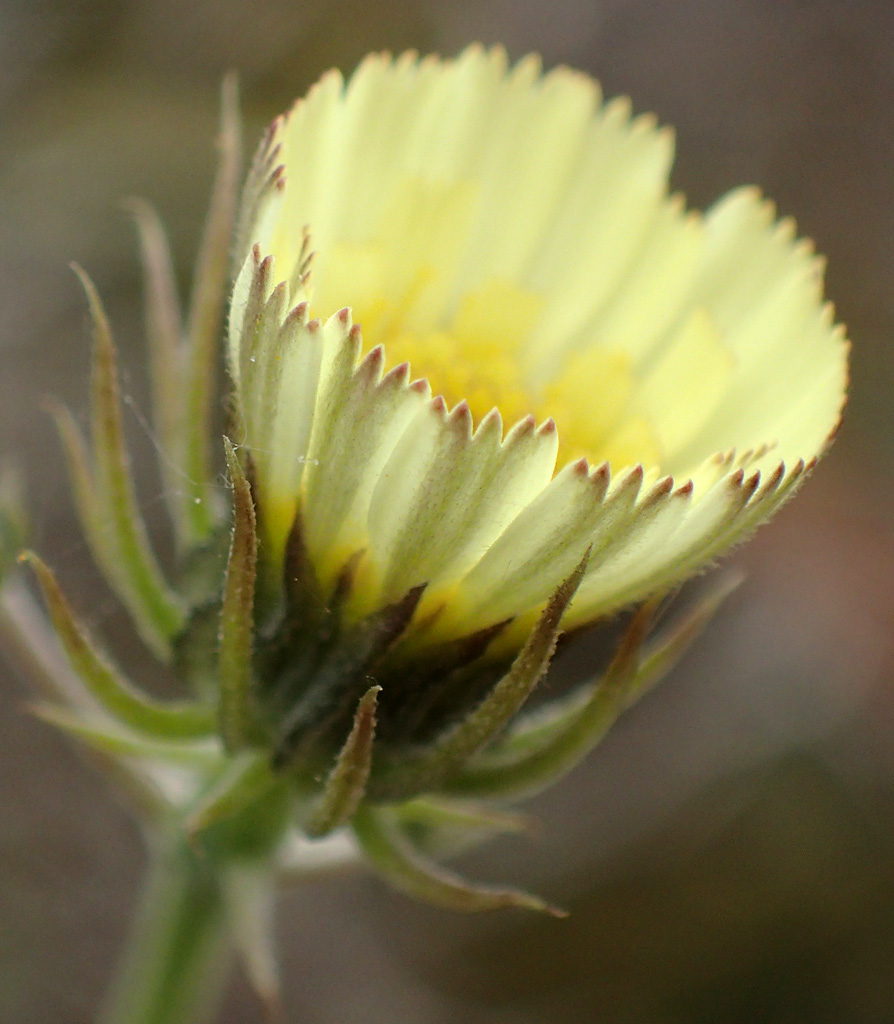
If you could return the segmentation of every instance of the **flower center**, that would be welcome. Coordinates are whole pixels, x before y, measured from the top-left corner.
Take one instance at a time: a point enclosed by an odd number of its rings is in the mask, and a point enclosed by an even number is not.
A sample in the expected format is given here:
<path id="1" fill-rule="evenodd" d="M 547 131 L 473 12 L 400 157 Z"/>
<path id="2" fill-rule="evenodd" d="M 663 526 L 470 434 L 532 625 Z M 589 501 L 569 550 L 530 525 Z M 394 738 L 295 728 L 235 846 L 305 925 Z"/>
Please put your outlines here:
<path id="1" fill-rule="evenodd" d="M 449 407 L 465 399 L 476 423 L 496 406 L 507 428 L 530 413 L 540 422 L 551 416 L 557 422 L 561 463 L 586 455 L 594 464 L 608 460 L 616 467 L 643 461 L 647 466 L 657 463 L 659 455 L 656 439 L 647 419 L 627 414 L 635 382 L 627 354 L 594 348 L 568 358 L 558 375 L 538 387 L 525 368 L 525 344 L 541 311 L 544 300 L 510 282 L 495 279 L 462 297 L 453 316 L 446 324 L 411 326 L 407 300 L 400 304 L 380 295 L 366 306 L 355 306 L 355 317 L 361 325 L 367 346 L 384 345 L 390 366 L 409 361 L 415 376 L 427 376 L 435 393 L 443 395 Z"/>
<path id="2" fill-rule="evenodd" d="M 614 471 L 629 465 L 662 466 L 681 448 L 718 396 L 727 373 L 720 366 L 727 358 L 708 319 L 700 312 L 672 340 L 666 355 L 686 372 L 671 374 L 671 389 L 664 388 L 659 374 L 645 374 L 626 350 L 599 345 L 598 333 L 586 345 L 563 347 L 561 338 L 550 337 L 550 297 L 525 284 L 520 261 L 506 255 L 491 263 L 482 233 L 479 189 L 470 181 L 436 182 L 404 178 L 388 203 L 364 225 L 352 225 L 356 240 L 321 237 L 312 280 L 315 308 L 322 316 L 350 304 L 367 348 L 383 344 L 389 367 L 408 361 L 414 377 L 425 377 L 450 407 L 465 399 L 476 422 L 496 406 L 507 429 L 529 413 L 539 422 L 553 417 L 560 441 L 559 464 L 584 456 L 594 465 L 608 459 Z M 706 376 L 714 381 L 700 404 L 689 401 L 693 383 Z M 545 369 L 542 361 L 544 349 L 557 357 Z"/>

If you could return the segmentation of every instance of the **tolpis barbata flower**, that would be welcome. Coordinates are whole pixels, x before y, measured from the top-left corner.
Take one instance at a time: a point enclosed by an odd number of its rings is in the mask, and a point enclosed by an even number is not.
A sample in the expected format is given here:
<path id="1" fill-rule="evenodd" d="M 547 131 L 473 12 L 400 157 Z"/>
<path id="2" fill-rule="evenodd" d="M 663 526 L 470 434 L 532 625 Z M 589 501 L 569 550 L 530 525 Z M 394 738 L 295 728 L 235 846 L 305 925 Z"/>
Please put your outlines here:
<path id="1" fill-rule="evenodd" d="M 90 696 L 89 707 L 57 702 L 43 712 L 90 742 L 141 784 L 154 786 L 194 843 L 229 864 L 236 852 L 282 868 L 295 855 L 312 859 L 329 841 L 356 848 L 395 885 L 442 905 L 468 909 L 544 903 L 514 890 L 475 887 L 442 868 L 435 858 L 517 822 L 478 801 L 521 797 L 554 782 L 592 748 L 617 715 L 665 671 L 713 611 L 719 590 L 657 640 L 647 638 L 658 601 L 746 537 L 790 497 L 831 441 L 845 400 L 847 343 L 822 295 L 822 262 L 753 188 L 732 191 L 701 216 L 668 191 L 673 136 L 620 100 L 604 103 L 594 80 L 562 67 L 544 75 L 534 56 L 510 66 L 503 51 L 471 47 L 455 60 L 370 55 L 346 82 L 333 70 L 268 131 L 250 169 L 236 226 L 229 201 L 238 172 L 231 111 L 218 187 L 190 314 L 181 325 L 159 226 L 150 211 L 137 207 L 146 259 L 156 427 L 166 453 L 165 478 L 183 571 L 176 587 L 166 581 L 142 529 L 124 454 L 112 341 L 97 295 L 86 282 L 96 329 L 92 453 L 67 415 L 59 413 L 83 519 L 97 557 L 150 646 L 193 687 L 194 697 L 176 705 L 149 699 L 128 684 L 84 635 L 48 568 L 33 555 L 55 625 Z M 602 677 L 559 701 L 524 710 L 564 633 L 639 605 L 621 649 Z M 226 357 L 232 383 L 226 451 L 229 509 L 218 511 L 208 414 L 230 231 L 236 256 Z"/>
<path id="2" fill-rule="evenodd" d="M 386 616 L 399 638 L 375 654 L 379 726 L 370 793 L 410 795 L 415 787 L 404 767 L 417 749 L 439 749 L 492 690 L 492 674 L 526 642 L 546 651 L 560 616 L 567 631 L 669 590 L 745 537 L 791 494 L 825 448 L 839 420 L 845 387 L 846 345 L 821 294 L 821 262 L 753 189 L 733 191 L 702 217 L 667 192 L 673 138 L 649 117 L 632 118 L 626 99 L 604 104 L 592 79 L 561 67 L 544 76 L 533 56 L 510 68 L 503 52 L 472 47 L 454 61 L 371 55 L 346 83 L 332 71 L 270 129 L 250 175 L 238 245 L 244 257 L 229 315 L 229 362 L 243 419 L 238 436 L 258 504 L 260 572 L 274 590 L 294 558 L 311 575 L 322 607 L 337 605 L 342 631 L 360 636 Z M 276 714 L 281 758 L 320 735 L 320 710 L 344 699 L 342 688 L 313 680 L 315 670 L 293 683 Z M 369 672 L 365 664 L 347 704 L 357 704 Z M 463 760 L 495 736 L 483 733 L 463 749 Z"/>

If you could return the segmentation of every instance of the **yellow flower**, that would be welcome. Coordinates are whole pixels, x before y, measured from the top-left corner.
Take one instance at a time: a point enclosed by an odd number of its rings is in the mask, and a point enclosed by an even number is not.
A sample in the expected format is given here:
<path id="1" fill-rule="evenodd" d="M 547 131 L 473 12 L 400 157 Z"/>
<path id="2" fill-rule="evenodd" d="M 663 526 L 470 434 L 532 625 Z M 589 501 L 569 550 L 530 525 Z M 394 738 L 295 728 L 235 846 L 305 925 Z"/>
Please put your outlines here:
<path id="1" fill-rule="evenodd" d="M 251 862 L 266 882 L 329 851 L 360 852 L 397 887 L 444 906 L 475 911 L 509 905 L 548 909 L 529 893 L 469 885 L 436 860 L 470 841 L 518 824 L 469 798 L 519 798 L 552 784 L 588 754 L 617 717 L 662 676 L 708 619 L 722 594 L 719 589 L 665 636 L 647 640 L 659 598 L 754 531 L 798 487 L 835 434 L 844 400 L 848 345 L 822 297 L 822 263 L 753 189 L 735 190 L 701 217 L 668 192 L 672 137 L 620 99 L 604 104 L 593 80 L 562 67 L 544 76 L 534 56 L 510 68 L 503 50 L 472 47 L 454 61 L 371 55 L 347 82 L 331 71 L 265 136 L 248 177 L 233 243 L 238 262 L 228 330 L 232 430 L 226 448 L 231 504 L 221 510 L 211 454 L 214 369 L 239 174 L 235 96 L 227 85 L 221 163 L 188 316 L 181 317 L 160 223 L 146 207 L 137 206 L 146 270 L 154 422 L 165 451 L 165 491 L 181 565 L 173 583 L 158 562 L 141 519 L 124 441 L 114 342 L 97 293 L 83 273 L 95 333 L 90 446 L 69 414 L 57 411 L 81 518 L 96 559 L 147 643 L 193 692 L 186 701 L 161 702 L 134 687 L 88 637 L 46 564 L 29 555 L 79 685 L 59 687 L 44 715 L 88 744 L 212 864 L 251 937 L 269 927 L 265 897 L 247 918 L 229 868 Z M 562 628 L 575 628 L 643 600 L 614 659 L 601 676 L 531 712 L 524 705 L 549 667 Z"/>
<path id="2" fill-rule="evenodd" d="M 536 56 L 509 67 L 503 50 L 470 47 L 457 60 L 370 55 L 347 82 L 332 70 L 270 130 L 258 155 L 246 193 L 240 242 L 245 259 L 230 309 L 230 362 L 244 416 L 244 442 L 252 455 L 269 565 L 279 565 L 295 516 L 300 513 L 307 550 L 326 594 L 350 559 L 359 560 L 348 612 L 358 618 L 425 584 L 406 643 L 412 646 L 469 634 L 511 618 L 497 645 L 518 645 L 544 603 L 590 549 L 588 566 L 563 624 L 575 626 L 672 587 L 742 540 L 790 495 L 830 442 L 844 403 L 847 345 L 822 297 L 822 262 L 753 188 L 734 190 L 701 217 L 667 192 L 673 137 L 649 116 L 633 118 L 626 98 L 603 104 L 596 82 L 564 67 L 543 75 Z"/>

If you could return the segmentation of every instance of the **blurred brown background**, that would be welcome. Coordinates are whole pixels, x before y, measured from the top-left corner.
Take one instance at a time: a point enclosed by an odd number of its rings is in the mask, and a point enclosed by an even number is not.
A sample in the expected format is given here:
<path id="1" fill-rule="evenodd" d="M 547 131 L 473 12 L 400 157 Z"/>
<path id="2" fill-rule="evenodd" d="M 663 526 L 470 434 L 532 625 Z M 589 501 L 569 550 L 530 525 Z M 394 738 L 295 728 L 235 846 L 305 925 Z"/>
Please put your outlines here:
<path id="1" fill-rule="evenodd" d="M 854 340 L 853 393 L 841 439 L 800 498 L 735 559 L 750 575 L 717 624 L 664 687 L 627 717 L 581 771 L 531 808 L 543 824 L 537 836 L 496 845 L 468 860 L 470 873 L 535 887 L 573 911 L 568 923 L 507 914 L 470 920 L 410 904 L 367 878 L 320 885 L 283 900 L 281 930 L 290 1019 L 308 1024 L 727 1024 L 885 1024 L 894 1020 L 894 341 L 894 4 L 795 0 L 481 0 L 474 2 L 227 0 L 0 0 L 0 445 L 27 469 L 38 547 L 51 559 L 89 617 L 139 673 L 126 628 L 92 570 L 73 523 L 56 441 L 39 400 L 51 392 L 83 411 L 87 368 L 84 303 L 66 263 L 76 258 L 96 277 L 116 326 L 134 410 L 147 409 L 140 346 L 138 270 L 132 229 L 117 201 L 138 194 L 157 204 L 169 226 L 182 279 L 187 282 L 212 170 L 218 84 L 226 68 L 240 71 L 250 146 L 264 124 L 332 63 L 349 70 L 370 48 L 455 51 L 471 40 L 504 41 L 514 58 L 532 49 L 588 71 L 677 129 L 678 157 L 672 183 L 700 207 L 740 182 L 758 182 L 829 257 L 828 290 Z M 5 1024 L 74 1024 L 91 1020 L 130 914 L 144 858 L 136 830 L 106 789 L 53 733 L 24 714 L 25 685 L 6 671 L 0 695 L 0 1019 Z M 159 505 L 148 440 L 135 411 L 129 422 L 144 464 L 143 497 L 149 510 Z M 241 979 L 234 981 L 221 1022 L 259 1021 L 260 1013 Z"/>

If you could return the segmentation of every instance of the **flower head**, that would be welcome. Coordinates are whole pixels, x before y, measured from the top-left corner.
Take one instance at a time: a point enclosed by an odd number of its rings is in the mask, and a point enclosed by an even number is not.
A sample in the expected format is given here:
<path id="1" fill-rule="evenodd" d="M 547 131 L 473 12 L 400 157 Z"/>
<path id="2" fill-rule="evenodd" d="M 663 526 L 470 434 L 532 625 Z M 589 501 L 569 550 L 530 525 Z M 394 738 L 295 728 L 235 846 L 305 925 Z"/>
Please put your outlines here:
<path id="1" fill-rule="evenodd" d="M 714 609 L 717 593 L 657 643 L 646 640 L 657 601 L 755 530 L 800 485 L 837 428 L 845 398 L 847 344 L 822 296 L 822 263 L 753 189 L 735 190 L 701 217 L 667 192 L 673 138 L 621 99 L 603 104 L 595 81 L 562 67 L 543 76 L 536 57 L 509 67 L 503 50 L 471 47 L 457 59 L 369 56 L 347 82 L 332 71 L 270 129 L 253 161 L 234 235 L 238 264 L 227 329 L 233 424 L 225 447 L 232 499 L 228 517 L 217 516 L 205 460 L 219 258 L 229 239 L 236 149 L 226 146 L 195 302 L 183 341 L 158 224 L 139 208 L 149 281 L 156 419 L 187 490 L 171 488 L 172 516 L 185 568 L 178 588 L 169 586 L 141 527 L 123 445 L 113 345 L 97 294 L 86 280 L 96 331 L 92 455 L 69 418 L 59 414 L 86 531 L 99 561 L 148 641 L 194 687 L 195 700 L 170 707 L 131 688 L 85 637 L 47 567 L 32 555 L 55 625 L 90 699 L 51 717 L 110 756 L 143 764 L 190 835 L 220 856 L 261 856 L 278 865 L 288 844 L 350 828 L 371 861 L 399 886 L 442 904 L 467 909 L 542 903 L 524 893 L 471 887 L 428 860 L 462 839 L 514 826 L 514 820 L 466 802 L 470 797 L 515 797 L 548 785 L 588 753 L 619 713 L 663 674 Z M 643 601 L 612 664 L 597 682 L 534 713 L 519 713 L 549 665 L 560 633 Z"/>
<path id="2" fill-rule="evenodd" d="M 590 559 L 564 623 L 583 624 L 681 582 L 752 531 L 789 495 L 826 446 L 841 416 L 846 376 L 846 345 L 821 292 L 822 263 L 752 188 L 734 191 L 701 217 L 667 192 L 674 141 L 651 117 L 632 118 L 626 99 L 603 104 L 595 81 L 562 67 L 543 76 L 534 56 L 510 68 L 501 49 L 469 48 L 455 61 L 373 55 L 346 81 L 332 71 L 270 129 L 250 180 L 242 237 L 246 258 L 232 299 L 229 358 L 245 418 L 243 439 L 254 459 L 265 543 L 275 566 L 298 514 L 310 559 L 327 594 L 350 559 L 357 559 L 349 614 L 363 615 L 425 585 L 405 642 L 414 645 L 466 635 L 511 619 L 500 644 L 516 646 L 545 602 L 590 549 Z"/>

